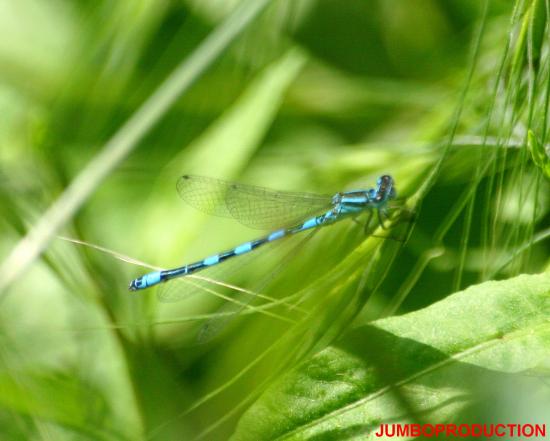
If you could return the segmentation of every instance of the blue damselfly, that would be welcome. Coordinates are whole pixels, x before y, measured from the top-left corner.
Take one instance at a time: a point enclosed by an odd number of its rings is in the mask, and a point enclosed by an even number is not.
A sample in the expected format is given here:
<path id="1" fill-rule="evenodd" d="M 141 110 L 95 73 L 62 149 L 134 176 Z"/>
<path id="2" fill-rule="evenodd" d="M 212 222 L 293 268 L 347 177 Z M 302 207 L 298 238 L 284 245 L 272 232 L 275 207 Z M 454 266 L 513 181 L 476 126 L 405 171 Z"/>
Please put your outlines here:
<path id="1" fill-rule="evenodd" d="M 250 252 L 265 244 L 308 230 L 329 225 L 346 218 L 355 218 L 365 212 L 377 216 L 381 226 L 387 214 L 387 202 L 397 197 L 392 176 L 386 175 L 379 177 L 375 188 L 340 192 L 332 196 L 306 193 L 284 192 L 194 175 L 184 175 L 178 180 L 177 189 L 182 199 L 191 206 L 209 214 L 233 218 L 247 226 L 260 229 L 268 229 L 277 224 L 280 228 L 261 238 L 246 242 L 231 249 L 174 269 L 151 272 L 131 281 L 129 287 L 131 291 L 141 290 L 176 278 L 183 277 L 222 263 L 227 260 Z"/>

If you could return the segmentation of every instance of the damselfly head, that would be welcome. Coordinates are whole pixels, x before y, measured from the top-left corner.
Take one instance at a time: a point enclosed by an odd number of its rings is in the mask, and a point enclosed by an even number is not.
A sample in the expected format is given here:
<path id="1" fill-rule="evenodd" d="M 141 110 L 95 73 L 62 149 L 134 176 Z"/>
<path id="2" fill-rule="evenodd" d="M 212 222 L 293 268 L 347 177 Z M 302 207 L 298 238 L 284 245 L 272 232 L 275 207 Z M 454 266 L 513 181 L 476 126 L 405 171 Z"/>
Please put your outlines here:
<path id="1" fill-rule="evenodd" d="M 388 175 L 383 175 L 378 178 L 377 183 L 378 189 L 377 187 L 378 193 L 382 195 L 384 200 L 393 199 L 396 197 L 396 191 L 394 185 L 394 181 L 392 177 Z"/>
<path id="2" fill-rule="evenodd" d="M 393 185 L 393 179 L 391 176 L 387 175 L 381 175 L 377 180 L 377 184 L 379 188 L 383 187 L 384 186 L 389 186 Z"/>

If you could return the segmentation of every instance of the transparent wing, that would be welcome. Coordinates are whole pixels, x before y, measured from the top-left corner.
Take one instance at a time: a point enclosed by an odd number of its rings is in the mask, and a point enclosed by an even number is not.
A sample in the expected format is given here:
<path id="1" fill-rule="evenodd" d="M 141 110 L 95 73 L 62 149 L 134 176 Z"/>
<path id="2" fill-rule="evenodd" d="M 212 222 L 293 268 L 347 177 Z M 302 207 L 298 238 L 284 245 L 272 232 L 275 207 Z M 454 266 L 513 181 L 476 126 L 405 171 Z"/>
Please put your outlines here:
<path id="1" fill-rule="evenodd" d="M 246 308 L 252 303 L 272 280 L 286 267 L 305 245 L 319 230 L 315 229 L 304 236 L 301 236 L 300 240 L 293 244 L 285 253 L 282 260 L 260 282 L 254 289 L 250 291 L 238 292 L 237 298 L 235 302 L 226 302 L 217 310 L 218 316 L 207 321 L 199 330 L 197 338 L 199 343 L 206 343 L 214 338 Z"/>
<path id="2" fill-rule="evenodd" d="M 185 175 L 178 180 L 177 187 L 178 193 L 185 202 L 195 208 L 206 213 L 218 216 L 234 218 L 245 226 L 258 229 L 267 229 L 281 227 L 300 222 L 310 216 L 318 214 L 332 206 L 332 196 L 295 192 L 282 192 L 261 187 L 229 182 L 201 176 Z"/>
<path id="3" fill-rule="evenodd" d="M 196 295 L 217 297 L 222 300 L 222 305 L 217 309 L 216 316 L 204 323 L 198 331 L 197 339 L 198 343 L 205 343 L 219 334 L 234 319 L 245 311 L 265 315 L 279 320 L 290 321 L 286 316 L 273 311 L 280 307 L 296 310 L 294 303 L 287 302 L 284 298 L 278 299 L 267 296 L 262 292 L 266 287 L 289 263 L 298 254 L 298 250 L 308 241 L 317 230 L 313 230 L 306 235 L 298 234 L 286 237 L 264 245 L 259 249 L 242 256 L 237 256 L 225 262 L 203 270 L 192 275 L 174 279 L 160 285 L 157 289 L 157 296 L 161 302 L 175 302 L 190 298 Z M 260 277 L 260 282 L 248 289 L 242 286 L 242 268 L 251 264 L 263 269 L 268 276 Z M 262 299 L 261 305 L 256 305 L 254 299 Z"/>

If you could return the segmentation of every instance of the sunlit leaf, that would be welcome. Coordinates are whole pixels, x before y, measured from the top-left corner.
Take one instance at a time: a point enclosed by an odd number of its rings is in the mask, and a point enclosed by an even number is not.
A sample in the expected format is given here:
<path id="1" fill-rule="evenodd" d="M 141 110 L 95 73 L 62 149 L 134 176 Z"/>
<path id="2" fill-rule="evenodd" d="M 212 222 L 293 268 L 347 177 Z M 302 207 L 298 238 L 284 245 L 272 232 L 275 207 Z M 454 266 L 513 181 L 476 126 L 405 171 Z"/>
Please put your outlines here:
<path id="1" fill-rule="evenodd" d="M 344 437 L 365 436 L 384 422 L 410 422 L 409 410 L 415 408 L 415 415 L 422 420 L 442 422 L 450 421 L 470 404 L 489 395 L 500 382 L 506 380 L 506 374 L 545 376 L 550 375 L 550 325 L 548 321 L 550 310 L 550 275 L 521 276 L 501 282 L 489 282 L 471 287 L 425 309 L 402 316 L 385 319 L 351 331 L 335 344 L 314 356 L 271 386 L 242 418 L 233 439 L 238 440 L 297 439 L 338 439 L 338 434 Z"/>

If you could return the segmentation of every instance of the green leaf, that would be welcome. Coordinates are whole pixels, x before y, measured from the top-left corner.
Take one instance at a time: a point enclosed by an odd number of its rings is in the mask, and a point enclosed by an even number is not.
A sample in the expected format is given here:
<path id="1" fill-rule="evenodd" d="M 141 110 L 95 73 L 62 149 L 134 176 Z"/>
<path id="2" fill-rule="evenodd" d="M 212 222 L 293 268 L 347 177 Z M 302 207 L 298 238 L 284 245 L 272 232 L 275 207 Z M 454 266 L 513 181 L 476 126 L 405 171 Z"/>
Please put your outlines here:
<path id="1" fill-rule="evenodd" d="M 539 67 L 542 49 L 545 39 L 545 31 L 547 19 L 546 8 L 546 4 L 545 0 L 535 0 L 533 3 L 529 26 L 529 40 L 532 62 L 537 71 Z"/>
<path id="2" fill-rule="evenodd" d="M 532 159 L 536 166 L 539 167 L 546 177 L 550 179 L 550 158 L 547 154 L 543 145 L 538 142 L 536 137 L 530 129 L 528 132 L 528 147 L 531 153 Z"/>
<path id="3" fill-rule="evenodd" d="M 348 439 L 378 430 L 380 423 L 410 422 L 416 420 L 443 422 L 451 420 L 475 401 L 502 389 L 501 381 L 516 377 L 510 374 L 548 375 L 550 371 L 550 274 L 524 275 L 504 281 L 484 283 L 470 287 L 424 309 L 398 317 L 384 319 L 352 331 L 336 344 L 322 351 L 273 384 L 242 417 L 233 436 L 234 440 L 297 439 Z"/>
<path id="4" fill-rule="evenodd" d="M 516 44 L 514 54 L 512 65 L 512 72 L 518 72 L 524 69 L 530 62 L 536 70 L 538 70 L 542 48 L 544 41 L 544 33 L 547 19 L 546 14 L 546 6 L 544 0 L 533 0 L 530 4 L 523 17 L 521 27 Z"/>

